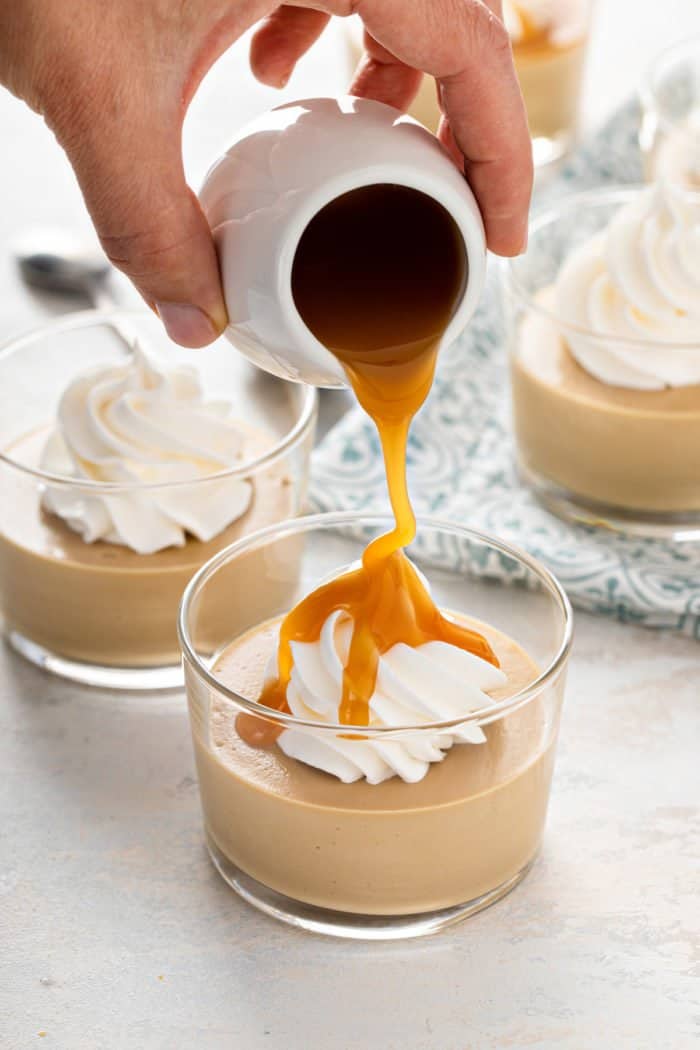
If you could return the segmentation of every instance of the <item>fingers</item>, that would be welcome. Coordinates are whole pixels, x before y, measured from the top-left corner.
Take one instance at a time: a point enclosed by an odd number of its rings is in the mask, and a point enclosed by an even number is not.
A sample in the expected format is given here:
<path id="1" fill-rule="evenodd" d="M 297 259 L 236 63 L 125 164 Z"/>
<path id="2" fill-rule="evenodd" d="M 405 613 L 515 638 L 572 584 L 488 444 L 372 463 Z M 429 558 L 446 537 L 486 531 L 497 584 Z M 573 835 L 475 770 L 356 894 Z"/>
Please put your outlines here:
<path id="1" fill-rule="evenodd" d="M 355 74 L 350 90 L 351 94 L 376 100 L 393 106 L 401 110 L 407 110 L 419 90 L 423 74 L 400 61 L 390 52 L 365 32 L 364 38 L 365 54 Z"/>
<path id="2" fill-rule="evenodd" d="M 143 297 L 159 314 L 171 338 L 185 347 L 200 347 L 212 342 L 228 323 L 221 291 L 217 260 L 210 230 L 197 200 L 185 181 L 180 150 L 180 128 L 176 113 L 169 123 L 155 105 L 141 108 L 141 124 L 135 112 L 132 121 L 117 113 L 112 121 L 109 106 L 103 112 L 99 132 L 85 127 L 59 137 L 71 160 L 100 240 L 111 262 L 131 279 Z M 153 124 L 143 116 L 146 111 L 154 114 Z"/>
<path id="3" fill-rule="evenodd" d="M 252 38 L 250 49 L 250 63 L 252 71 L 258 80 L 270 86 L 281 88 L 285 86 L 296 64 L 322 33 L 330 18 L 328 14 L 307 8 L 282 5 L 265 19 Z"/>
<path id="4" fill-rule="evenodd" d="M 403 0 L 365 0 L 358 6 L 370 34 L 403 65 L 433 74 L 438 81 L 442 106 L 452 139 L 464 159 L 464 171 L 482 210 L 489 247 L 498 254 L 513 255 L 523 250 L 527 239 L 527 218 L 533 178 L 531 147 L 524 107 L 512 60 L 509 37 L 502 23 L 482 0 L 417 0 L 408 7 Z M 362 88 L 364 94 L 374 94 L 372 78 L 366 76 Z M 448 131 L 443 131 L 443 141 L 449 140 Z"/>

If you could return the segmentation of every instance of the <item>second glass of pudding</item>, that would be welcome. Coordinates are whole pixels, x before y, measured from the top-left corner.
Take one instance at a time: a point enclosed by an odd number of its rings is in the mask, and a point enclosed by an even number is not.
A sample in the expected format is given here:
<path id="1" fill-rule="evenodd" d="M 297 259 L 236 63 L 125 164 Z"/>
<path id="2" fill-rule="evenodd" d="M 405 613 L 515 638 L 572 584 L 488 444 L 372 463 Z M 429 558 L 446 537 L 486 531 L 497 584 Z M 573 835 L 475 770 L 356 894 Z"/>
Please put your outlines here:
<path id="1" fill-rule="evenodd" d="M 278 919 L 317 932 L 357 938 L 401 938 L 433 933 L 498 900 L 524 877 L 538 852 L 545 823 L 571 634 L 571 611 L 565 595 L 551 573 L 525 554 L 460 526 L 424 520 L 406 553 L 428 583 L 435 606 L 462 626 L 478 632 L 492 645 L 499 667 L 440 642 L 390 648 L 381 658 L 367 727 L 339 722 L 340 678 L 348 640 L 342 613 L 325 625 L 318 642 L 295 648 L 288 712 L 264 707 L 257 701 L 276 661 L 280 622 L 290 609 L 322 583 L 359 562 L 367 542 L 393 526 L 390 517 L 340 513 L 298 519 L 247 537 L 213 558 L 192 580 L 183 599 L 179 625 L 192 730 L 208 849 L 220 874 L 245 900 Z"/>
<path id="2" fill-rule="evenodd" d="M 546 506 L 563 518 L 629 533 L 678 540 L 700 538 L 700 268 L 697 240 L 700 198 L 668 183 L 648 187 L 600 190 L 574 195 L 535 219 L 531 227 L 527 254 L 504 265 L 504 285 L 510 323 L 512 399 L 516 449 L 520 472 Z"/>
<path id="3" fill-rule="evenodd" d="M 168 688 L 182 682 L 176 627 L 177 610 L 184 587 L 196 570 L 221 548 L 252 531 L 299 513 L 304 502 L 316 411 L 316 393 L 310 389 L 259 373 L 223 340 L 207 350 L 184 350 L 168 340 L 157 318 L 146 313 L 87 313 L 75 314 L 13 341 L 0 352 L 0 610 L 8 642 L 28 659 L 54 673 L 95 686 L 134 689 Z"/>
<path id="4" fill-rule="evenodd" d="M 533 147 L 533 159 L 537 169 L 556 163 L 571 149 L 578 131 L 587 48 L 591 20 L 592 0 L 504 0 L 503 10 L 512 45 L 514 61 L 526 107 Z"/>

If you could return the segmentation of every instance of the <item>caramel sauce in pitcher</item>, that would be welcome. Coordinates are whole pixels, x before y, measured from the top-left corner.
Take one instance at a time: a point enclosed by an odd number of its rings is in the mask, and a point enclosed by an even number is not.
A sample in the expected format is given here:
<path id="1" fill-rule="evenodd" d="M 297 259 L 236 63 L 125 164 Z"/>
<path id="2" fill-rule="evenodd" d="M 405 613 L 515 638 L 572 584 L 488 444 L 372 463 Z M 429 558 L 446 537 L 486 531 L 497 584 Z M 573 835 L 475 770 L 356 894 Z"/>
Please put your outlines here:
<path id="1" fill-rule="evenodd" d="M 293 264 L 292 289 L 296 307 L 309 329 L 342 363 L 359 402 L 378 427 L 395 527 L 372 541 L 365 549 L 360 566 L 336 577 L 308 595 L 286 617 L 281 626 L 278 659 L 279 677 L 265 686 L 258 702 L 274 709 L 287 710 L 286 692 L 292 669 L 291 642 L 316 642 L 327 617 L 336 610 L 346 610 L 354 624 L 338 717 L 339 723 L 357 727 L 369 724 L 369 701 L 374 691 L 380 655 L 400 641 L 413 647 L 439 639 L 498 663 L 485 637 L 443 616 L 402 550 L 415 538 L 416 524 L 406 484 L 406 454 L 409 425 L 431 388 L 440 341 L 467 280 L 465 251 L 459 229 L 444 208 L 430 197 L 407 187 L 381 184 L 355 190 L 334 200 L 315 216 L 302 235 Z M 239 730 L 261 744 L 275 735 L 274 728 L 252 717 L 241 716 Z"/>

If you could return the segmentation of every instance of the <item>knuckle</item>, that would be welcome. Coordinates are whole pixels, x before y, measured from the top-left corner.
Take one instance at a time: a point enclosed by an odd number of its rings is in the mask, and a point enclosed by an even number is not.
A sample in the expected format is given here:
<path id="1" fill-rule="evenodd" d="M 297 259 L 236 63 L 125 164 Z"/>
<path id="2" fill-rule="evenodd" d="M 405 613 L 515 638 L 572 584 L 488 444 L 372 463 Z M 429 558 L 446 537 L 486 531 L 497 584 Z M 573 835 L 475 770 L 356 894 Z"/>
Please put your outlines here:
<path id="1" fill-rule="evenodd" d="M 485 46 L 494 52 L 510 59 L 511 53 L 511 43 L 509 34 L 503 21 L 480 0 L 470 0 L 468 7 L 468 17 L 473 35 L 475 44 L 480 48 Z"/>
<path id="2" fill-rule="evenodd" d="M 172 276 L 184 275 L 191 260 L 196 234 L 177 232 L 178 227 L 161 220 L 157 226 L 121 230 L 117 233 L 100 232 L 99 237 L 103 248 L 111 263 L 134 280 L 144 282 L 166 274 Z"/>

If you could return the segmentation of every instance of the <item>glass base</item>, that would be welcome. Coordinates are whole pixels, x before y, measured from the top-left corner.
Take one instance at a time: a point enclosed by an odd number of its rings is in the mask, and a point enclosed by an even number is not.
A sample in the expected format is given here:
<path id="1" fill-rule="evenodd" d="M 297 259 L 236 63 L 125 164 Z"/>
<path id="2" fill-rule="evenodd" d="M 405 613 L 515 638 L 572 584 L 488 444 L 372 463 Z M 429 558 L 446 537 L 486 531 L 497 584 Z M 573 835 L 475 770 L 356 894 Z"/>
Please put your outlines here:
<path id="1" fill-rule="evenodd" d="M 180 689 L 185 685 L 181 664 L 156 667 L 111 667 L 68 659 L 41 646 L 15 631 L 9 630 L 6 635 L 9 645 L 24 658 L 44 671 L 71 681 L 96 688 L 139 692 Z"/>
<path id="2" fill-rule="evenodd" d="M 297 901 L 267 887 L 241 870 L 222 853 L 209 835 L 205 832 L 208 851 L 214 865 L 226 883 L 247 902 L 265 914 L 290 925 L 313 933 L 349 939 L 370 941 L 407 939 L 431 935 L 458 923 L 497 902 L 522 881 L 534 863 L 534 857 L 512 877 L 489 892 L 473 899 L 453 906 L 425 913 L 406 915 L 364 915 L 333 910 Z"/>
<path id="3" fill-rule="evenodd" d="M 530 487 L 540 503 L 553 514 L 565 521 L 608 530 L 625 535 L 676 542 L 697 542 L 700 538 L 700 512 L 676 513 L 646 512 L 627 509 L 586 499 L 568 491 L 540 475 L 520 461 L 517 466 L 522 479 Z"/>

